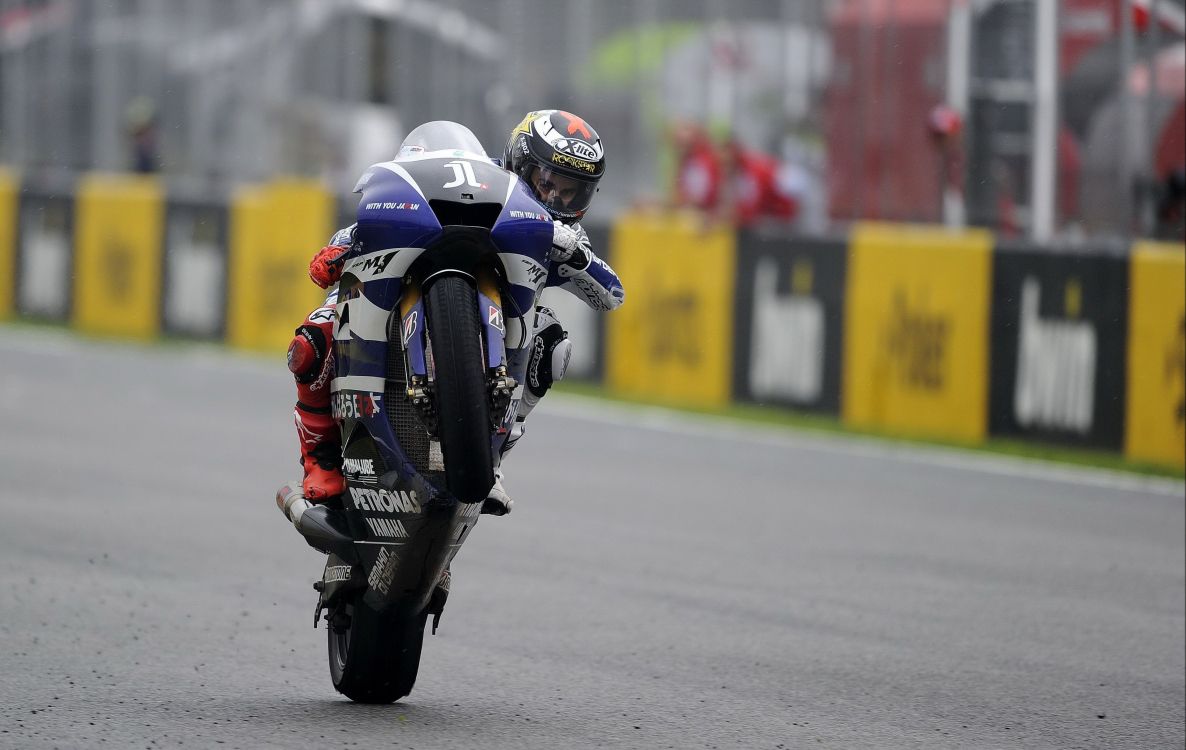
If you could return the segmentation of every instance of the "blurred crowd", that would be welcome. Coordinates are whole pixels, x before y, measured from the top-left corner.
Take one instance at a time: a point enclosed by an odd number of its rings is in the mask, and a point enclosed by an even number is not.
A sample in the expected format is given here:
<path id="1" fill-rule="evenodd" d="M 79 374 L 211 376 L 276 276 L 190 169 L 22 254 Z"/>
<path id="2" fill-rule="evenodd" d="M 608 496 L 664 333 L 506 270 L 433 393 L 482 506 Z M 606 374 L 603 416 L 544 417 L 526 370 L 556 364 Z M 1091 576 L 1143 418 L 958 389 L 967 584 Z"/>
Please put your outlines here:
<path id="1" fill-rule="evenodd" d="M 695 211 L 713 223 L 723 223 L 738 228 L 783 227 L 799 231 L 824 231 L 827 223 L 823 169 L 822 146 L 810 138 L 787 135 L 778 153 L 767 152 L 732 135 L 715 136 L 703 125 L 690 121 L 676 121 L 668 127 L 668 136 L 674 159 L 670 203 L 674 208 Z"/>

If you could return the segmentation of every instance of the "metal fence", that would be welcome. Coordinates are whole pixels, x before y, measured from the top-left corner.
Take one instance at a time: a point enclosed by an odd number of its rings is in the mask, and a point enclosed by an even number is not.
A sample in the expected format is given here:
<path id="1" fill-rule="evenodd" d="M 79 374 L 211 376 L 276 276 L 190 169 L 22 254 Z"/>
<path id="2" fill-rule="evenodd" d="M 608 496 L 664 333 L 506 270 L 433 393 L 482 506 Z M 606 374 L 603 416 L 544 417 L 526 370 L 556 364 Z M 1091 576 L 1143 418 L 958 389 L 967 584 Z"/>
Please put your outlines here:
<path id="1" fill-rule="evenodd" d="M 511 126 L 530 108 L 555 107 L 577 110 L 599 129 L 611 162 L 596 211 L 608 215 L 634 204 L 665 199 L 673 165 L 666 130 L 674 121 L 691 120 L 798 166 L 818 220 L 798 226 L 813 232 L 861 218 L 942 221 L 945 189 L 955 179 L 970 222 L 1023 233 L 1031 230 L 1036 55 L 1034 10 L 1040 0 L 209 0 L 0 0 L 0 163 L 18 167 L 29 181 L 67 179 L 84 170 L 152 169 L 164 174 L 173 189 L 203 194 L 280 174 L 316 176 L 344 194 L 366 164 L 391 156 L 406 130 L 427 119 L 454 119 L 470 125 L 495 156 Z M 1151 233 L 1161 165 L 1150 156 L 1182 93 L 1139 96 L 1123 85 L 1143 63 L 1180 48 L 1182 36 L 1159 22 L 1142 31 L 1123 13 L 1139 0 L 1059 0 L 1062 57 L 1057 230 L 1062 233 Z M 933 106 L 948 102 L 965 117 L 958 150 L 939 145 L 925 123 Z M 1175 58 L 1148 70 L 1170 69 L 1152 89 L 1169 92 Z M 1180 16 L 1183 0 L 1152 5 Z"/>

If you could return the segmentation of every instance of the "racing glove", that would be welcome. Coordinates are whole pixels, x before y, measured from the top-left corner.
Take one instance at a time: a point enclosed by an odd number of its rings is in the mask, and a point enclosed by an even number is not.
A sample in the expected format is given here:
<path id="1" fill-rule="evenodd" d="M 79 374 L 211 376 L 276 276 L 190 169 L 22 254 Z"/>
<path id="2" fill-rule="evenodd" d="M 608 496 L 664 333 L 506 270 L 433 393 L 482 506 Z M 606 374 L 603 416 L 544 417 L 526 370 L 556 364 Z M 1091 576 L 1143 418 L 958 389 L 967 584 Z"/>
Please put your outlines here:
<path id="1" fill-rule="evenodd" d="M 549 260 L 579 269 L 587 267 L 591 261 L 592 253 L 588 235 L 582 230 L 577 230 L 560 222 L 555 222 L 552 245 L 549 255 Z"/>
<path id="2" fill-rule="evenodd" d="M 321 288 L 328 288 L 339 281 L 341 275 L 345 257 L 348 247 L 330 244 L 324 247 L 314 256 L 309 266 L 309 275 L 312 281 Z"/>

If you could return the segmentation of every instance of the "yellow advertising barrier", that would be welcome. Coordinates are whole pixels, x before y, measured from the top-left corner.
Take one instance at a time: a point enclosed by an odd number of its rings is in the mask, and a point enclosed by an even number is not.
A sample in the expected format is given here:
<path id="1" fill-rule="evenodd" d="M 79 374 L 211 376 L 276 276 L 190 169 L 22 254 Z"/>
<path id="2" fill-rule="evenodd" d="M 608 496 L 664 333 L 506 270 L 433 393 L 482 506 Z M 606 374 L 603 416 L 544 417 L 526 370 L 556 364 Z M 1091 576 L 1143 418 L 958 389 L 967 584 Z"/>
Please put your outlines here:
<path id="1" fill-rule="evenodd" d="M 82 178 L 76 193 L 73 323 L 76 327 L 88 333 L 145 339 L 154 337 L 159 329 L 164 207 L 162 186 L 153 178 L 144 176 L 94 174 Z"/>
<path id="2" fill-rule="evenodd" d="M 303 318 L 324 300 L 325 293 L 308 278 L 308 264 L 316 251 L 326 243 L 334 230 L 332 197 L 319 183 L 300 180 L 283 180 L 241 191 L 234 199 L 230 220 L 229 275 L 227 322 L 227 338 L 232 345 L 249 349 L 283 351 Z"/>
<path id="3" fill-rule="evenodd" d="M 731 394 L 734 277 L 736 268 L 735 235 L 727 228 L 702 229 L 691 217 L 640 215 L 626 217 L 613 226 L 611 261 L 626 289 L 626 303 L 607 317 L 607 378 L 610 388 L 620 394 L 662 402 L 706 406 L 727 404 Z"/>
<path id="4" fill-rule="evenodd" d="M 18 203 L 18 181 L 15 175 L 0 167 L 0 318 L 10 316 L 14 310 L 16 241 L 17 242 L 16 230 Z"/>
<path id="5" fill-rule="evenodd" d="M 859 224 L 851 236 L 846 294 L 841 416 L 846 423 L 900 433 L 975 442 L 986 435 L 989 313 L 991 282 L 991 234 L 979 231 L 953 233 L 936 227 Z"/>
<path id="6" fill-rule="evenodd" d="M 1134 245 L 1130 270 L 1129 320 L 1125 452 L 1129 459 L 1183 466 L 1186 462 L 1186 256 L 1180 245 L 1147 242 Z"/>

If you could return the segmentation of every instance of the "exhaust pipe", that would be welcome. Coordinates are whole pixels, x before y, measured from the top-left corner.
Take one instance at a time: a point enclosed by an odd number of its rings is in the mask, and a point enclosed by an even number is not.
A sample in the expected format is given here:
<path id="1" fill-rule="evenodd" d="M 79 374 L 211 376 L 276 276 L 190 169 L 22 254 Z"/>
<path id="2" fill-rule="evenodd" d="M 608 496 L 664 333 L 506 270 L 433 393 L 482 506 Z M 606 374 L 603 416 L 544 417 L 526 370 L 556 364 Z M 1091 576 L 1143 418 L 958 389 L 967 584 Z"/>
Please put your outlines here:
<path id="1" fill-rule="evenodd" d="M 322 552 L 333 553 L 347 562 L 359 562 L 344 511 L 309 501 L 303 494 L 300 482 L 286 483 L 276 493 L 276 504 L 310 546 Z"/>

